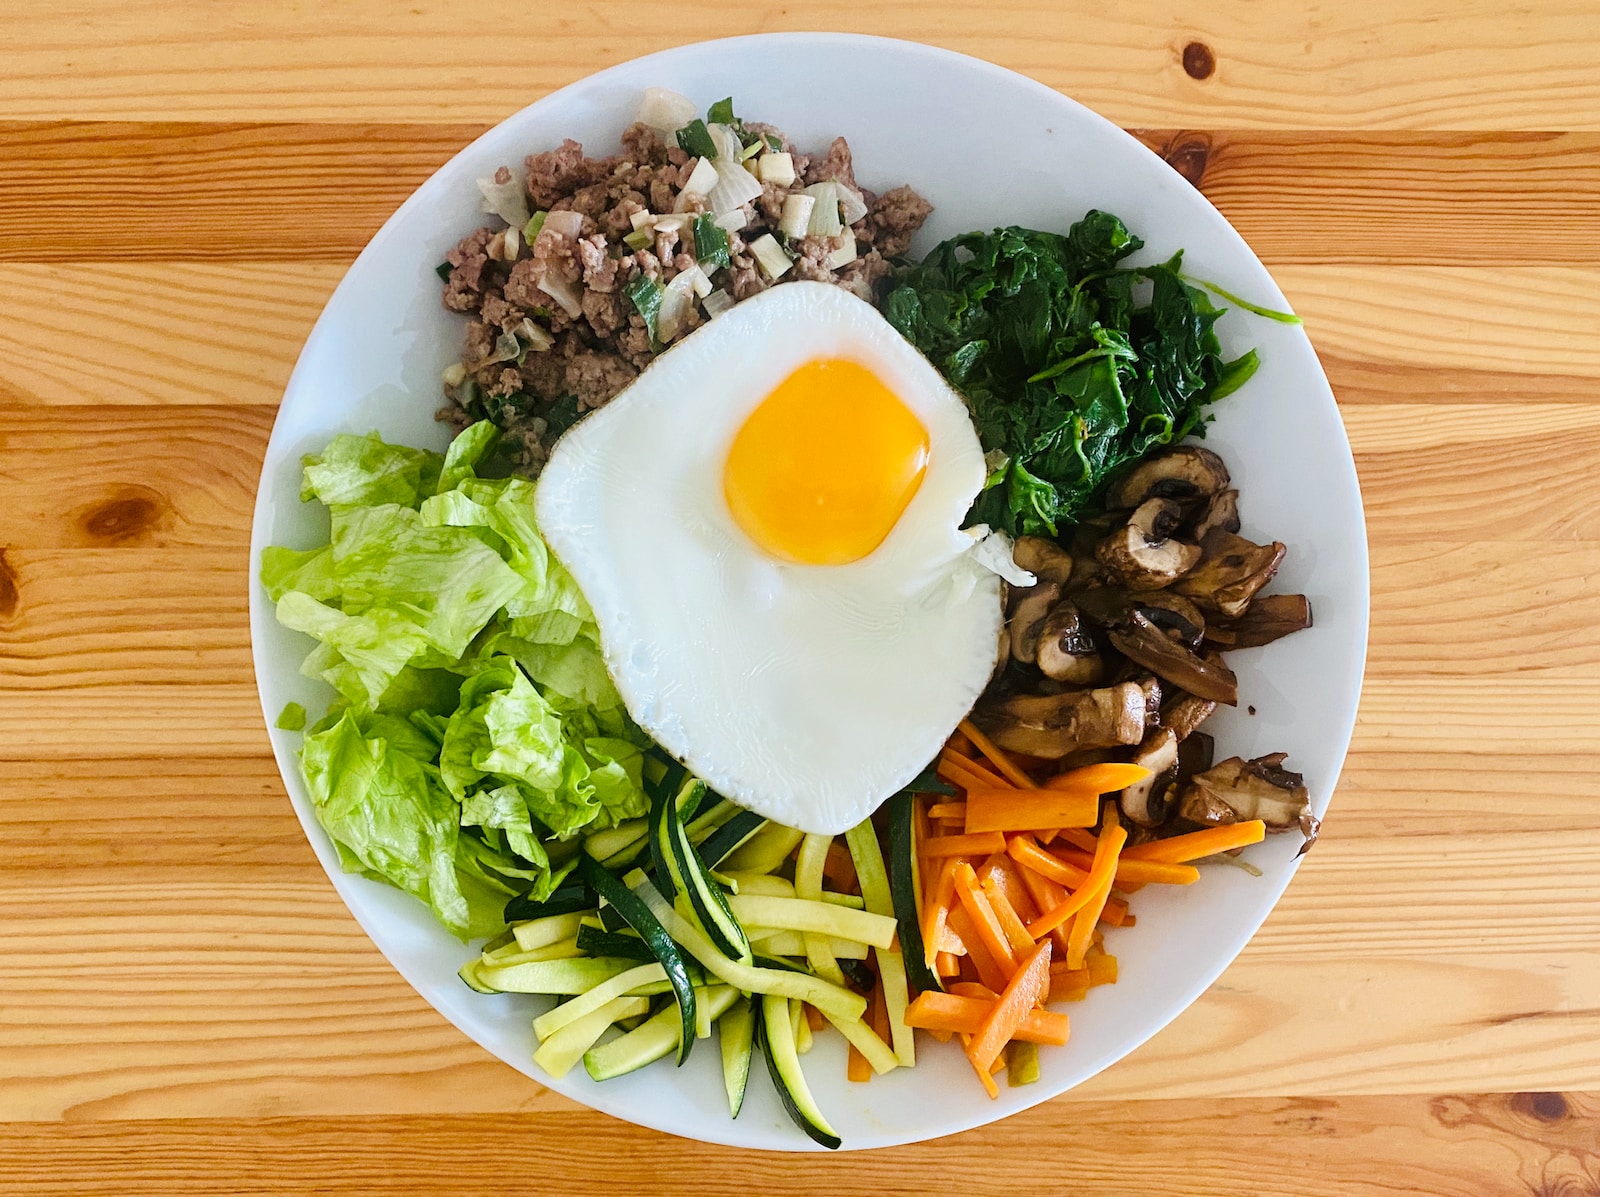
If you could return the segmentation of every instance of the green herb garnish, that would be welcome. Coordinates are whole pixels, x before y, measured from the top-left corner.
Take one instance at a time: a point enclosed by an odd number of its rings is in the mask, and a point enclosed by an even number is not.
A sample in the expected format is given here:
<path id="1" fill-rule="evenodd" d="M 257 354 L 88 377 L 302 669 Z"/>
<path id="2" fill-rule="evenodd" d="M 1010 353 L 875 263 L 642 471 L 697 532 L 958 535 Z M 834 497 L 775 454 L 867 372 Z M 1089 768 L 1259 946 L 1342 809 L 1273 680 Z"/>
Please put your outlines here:
<path id="1" fill-rule="evenodd" d="M 677 131 L 678 145 L 687 153 L 709 160 L 715 160 L 717 156 L 716 146 L 710 135 L 706 122 L 697 118 Z"/>
<path id="2" fill-rule="evenodd" d="M 709 276 L 715 269 L 730 267 L 729 243 L 727 232 L 715 223 L 715 217 L 709 213 L 703 213 L 696 216 L 693 225 L 693 232 L 696 258 Z"/>

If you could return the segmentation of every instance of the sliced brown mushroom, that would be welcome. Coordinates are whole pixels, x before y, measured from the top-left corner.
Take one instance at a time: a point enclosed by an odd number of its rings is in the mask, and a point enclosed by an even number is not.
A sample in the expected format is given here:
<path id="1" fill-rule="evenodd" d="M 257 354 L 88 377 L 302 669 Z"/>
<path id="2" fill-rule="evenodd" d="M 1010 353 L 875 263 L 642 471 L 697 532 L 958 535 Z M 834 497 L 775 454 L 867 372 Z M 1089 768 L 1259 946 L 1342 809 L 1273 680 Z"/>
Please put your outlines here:
<path id="1" fill-rule="evenodd" d="M 1139 826 L 1153 828 L 1165 823 L 1177 794 L 1170 792 L 1179 761 L 1179 742 L 1171 730 L 1160 728 L 1143 742 L 1129 763 L 1150 769 L 1151 776 L 1122 790 L 1118 797 L 1119 808 L 1125 817 Z"/>
<path id="2" fill-rule="evenodd" d="M 1179 813 L 1183 818 L 1205 825 L 1219 825 L 1260 818 L 1271 833 L 1299 827 L 1309 843 L 1315 838 L 1317 823 L 1309 808 L 1309 795 L 1301 774 L 1282 768 L 1286 753 L 1276 753 L 1246 761 L 1236 756 L 1192 777 L 1180 796 Z"/>
<path id="3" fill-rule="evenodd" d="M 1231 489 L 1221 491 L 1212 497 L 1193 530 L 1193 538 L 1200 542 L 1212 529 L 1217 528 L 1230 533 L 1238 533 L 1241 526 L 1238 510 L 1239 491 Z"/>
<path id="4" fill-rule="evenodd" d="M 1146 735 L 1159 726 L 1162 692 L 1160 680 L 1156 677 L 1147 675 L 1136 680 L 1144 696 L 1144 731 Z"/>
<path id="5" fill-rule="evenodd" d="M 1054 582 L 1040 584 L 1018 593 L 1021 597 L 1016 603 L 1009 621 L 1011 659 L 1030 664 L 1035 663 L 1043 622 L 1060 596 L 1060 587 Z"/>
<path id="6" fill-rule="evenodd" d="M 1217 705 L 1216 701 L 1183 693 L 1164 707 L 1160 725 L 1172 730 L 1180 742 L 1186 741 L 1215 710 Z"/>
<path id="7" fill-rule="evenodd" d="M 1104 660 L 1076 606 L 1069 601 L 1061 601 L 1049 612 L 1040 629 L 1036 657 L 1039 668 L 1049 678 L 1082 686 L 1088 686 L 1100 681 L 1104 674 Z"/>
<path id="8" fill-rule="evenodd" d="M 1280 542 L 1262 546 L 1221 529 L 1213 529 L 1206 536 L 1201 546 L 1203 553 L 1197 566 L 1177 583 L 1177 590 L 1204 608 L 1235 618 L 1243 614 L 1258 591 L 1274 577 L 1286 553 L 1286 547 Z"/>
<path id="9" fill-rule="evenodd" d="M 1146 694 L 1141 687 L 1131 682 L 1114 686 L 1054 695 L 1019 695 L 991 704 L 981 704 L 973 713 L 974 722 L 1005 750 L 1053 760 L 1084 749 L 1137 744 L 1144 738 Z"/>
<path id="10" fill-rule="evenodd" d="M 1112 645 L 1123 655 L 1188 693 L 1232 706 L 1238 704 L 1237 677 L 1225 665 L 1208 661 L 1166 636 L 1138 609 L 1133 609 L 1123 625 L 1108 629 L 1108 637 Z"/>
<path id="11" fill-rule="evenodd" d="M 1133 508 L 1152 497 L 1188 500 L 1208 497 L 1226 488 L 1230 480 L 1226 466 L 1218 455 L 1204 447 L 1185 445 L 1146 460 L 1111 488 L 1107 495 L 1107 505 L 1112 508 Z"/>
<path id="12" fill-rule="evenodd" d="M 1125 525 L 1100 541 L 1095 550 L 1096 559 L 1134 590 L 1157 590 L 1172 584 L 1190 572 L 1201 560 L 1202 548 L 1174 537 L 1182 522 L 1182 509 L 1171 499 L 1153 498 L 1138 506 Z"/>
<path id="13" fill-rule="evenodd" d="M 1180 789 L 1196 775 L 1212 768 L 1214 761 L 1214 738 L 1205 732 L 1194 732 L 1179 743 L 1177 774 L 1175 783 Z"/>
<path id="14" fill-rule="evenodd" d="M 1161 591 L 1129 594 L 1128 599 L 1130 606 L 1139 610 L 1171 639 L 1197 651 L 1205 635 L 1207 622 L 1204 615 L 1192 601 L 1171 591 Z"/>
<path id="15" fill-rule="evenodd" d="M 1244 613 L 1236 619 L 1213 624 L 1206 632 L 1206 640 L 1229 650 L 1264 646 L 1292 633 L 1312 626 L 1312 611 L 1308 598 L 1302 594 L 1256 596 Z"/>
<path id="16" fill-rule="evenodd" d="M 1041 537 L 1023 536 L 1016 539 L 1013 548 L 1013 560 L 1017 565 L 1035 576 L 1039 583 L 1053 583 L 1065 587 L 1073 572 L 1074 560 L 1072 555 L 1055 542 Z"/>

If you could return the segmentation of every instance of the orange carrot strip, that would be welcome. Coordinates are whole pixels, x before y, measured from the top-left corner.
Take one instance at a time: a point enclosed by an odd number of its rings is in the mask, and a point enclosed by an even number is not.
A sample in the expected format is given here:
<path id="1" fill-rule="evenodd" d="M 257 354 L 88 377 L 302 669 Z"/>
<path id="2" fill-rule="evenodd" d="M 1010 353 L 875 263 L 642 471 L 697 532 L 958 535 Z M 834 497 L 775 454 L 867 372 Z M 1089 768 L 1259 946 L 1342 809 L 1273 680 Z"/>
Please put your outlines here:
<path id="1" fill-rule="evenodd" d="M 979 1066 L 969 1055 L 968 1059 L 983 1085 L 991 1100 L 997 1100 L 999 1095 L 997 1085 L 990 1071 L 986 1068 Z"/>
<path id="2" fill-rule="evenodd" d="M 1032 899 L 1037 913 L 1029 917 L 1027 922 L 1032 923 L 1042 914 L 1054 909 L 1067 899 L 1067 892 L 1060 884 L 1032 870 L 1018 866 L 1018 872 Z M 1057 952 L 1064 956 L 1066 948 L 1066 933 L 1059 926 L 1048 932 L 1056 944 Z"/>
<path id="3" fill-rule="evenodd" d="M 1080 829 L 1067 829 L 1060 832 L 1060 838 L 1067 843 L 1091 855 L 1096 849 L 1098 842 L 1096 836 L 1091 832 Z"/>
<path id="4" fill-rule="evenodd" d="M 929 991 L 918 995 L 907 1008 L 906 1024 L 920 1029 L 976 1034 L 996 1000 L 993 996 L 987 998 Z M 1041 1009 L 1034 1009 L 1029 1012 L 1014 1037 L 1019 1040 L 1058 1046 L 1068 1042 L 1069 1021 L 1066 1015 Z"/>
<path id="5" fill-rule="evenodd" d="M 1006 788 L 1007 783 L 1005 779 L 980 763 L 967 758 L 944 753 L 940 757 L 938 766 L 941 776 L 964 788 L 969 785 L 986 786 L 996 788 Z"/>
<path id="6" fill-rule="evenodd" d="M 977 1068 L 988 1069 L 1022 1025 L 1028 1015 L 1047 995 L 1050 982 L 1049 967 L 1052 944 L 1047 940 L 1038 945 L 1018 969 L 985 1018 L 981 1027 L 967 1048 L 967 1054 Z"/>
<path id="7" fill-rule="evenodd" d="M 847 1078 L 849 1082 L 862 1083 L 870 1081 L 873 1075 L 873 1068 L 862 1054 L 851 1043 L 848 1047 L 847 1062 Z"/>
<path id="8" fill-rule="evenodd" d="M 960 958 L 953 953 L 942 951 L 936 954 L 934 965 L 936 974 L 941 977 L 959 976 L 960 966 Z"/>
<path id="9" fill-rule="evenodd" d="M 870 1024 L 875 1033 L 887 1044 L 892 1041 L 883 982 L 879 980 L 873 991 L 870 1009 Z"/>
<path id="10" fill-rule="evenodd" d="M 1036 946 L 1033 938 L 1027 931 L 1024 922 L 1007 899 L 1005 894 L 992 878 L 980 883 L 981 892 L 988 901 L 1014 955 L 1020 959 Z"/>
<path id="11" fill-rule="evenodd" d="M 1090 986 L 1113 984 L 1118 980 L 1118 968 L 1117 959 L 1114 955 L 1102 954 L 1087 957 L 1086 964 Z"/>
<path id="12" fill-rule="evenodd" d="M 944 747 L 957 754 L 970 757 L 974 751 L 971 741 L 959 729 L 952 733 Z"/>
<path id="13" fill-rule="evenodd" d="M 1000 889 L 1015 912 L 1025 922 L 1040 913 L 1031 893 L 1023 881 L 1023 870 L 1007 853 L 1002 852 L 991 855 L 976 872 L 981 885 L 991 881 Z"/>
<path id="14" fill-rule="evenodd" d="M 929 808 L 928 814 L 931 819 L 945 819 L 964 823 L 966 816 L 966 806 L 964 801 L 949 801 L 936 804 Z"/>
<path id="15" fill-rule="evenodd" d="M 957 898 L 970 917 L 979 938 L 1006 978 L 1010 978 L 1019 965 L 1011 945 L 995 913 L 977 883 L 974 871 L 969 863 L 963 861 L 958 864 L 955 877 Z"/>
<path id="16" fill-rule="evenodd" d="M 1179 864 L 1258 843 L 1265 838 L 1265 823 L 1261 820 L 1251 820 L 1225 826 L 1209 828 L 1187 834 L 1141 844 L 1128 850 L 1123 859 Z"/>
<path id="17" fill-rule="evenodd" d="M 838 892 L 847 893 L 854 892 L 858 885 L 853 859 L 847 847 L 835 839 L 829 846 L 824 863 L 823 872 L 824 877 L 831 882 Z"/>
<path id="18" fill-rule="evenodd" d="M 1044 784 L 1044 788 L 1099 795 L 1117 791 L 1144 780 L 1150 776 L 1150 770 L 1140 765 L 1109 762 L 1089 765 L 1066 771 L 1048 779 Z"/>
<path id="19" fill-rule="evenodd" d="M 926 858 L 978 855 L 986 855 L 992 852 L 1005 850 L 1006 842 L 1003 833 L 996 831 L 969 835 L 951 835 L 930 837 L 922 846 L 922 855 Z"/>
<path id="20" fill-rule="evenodd" d="M 1073 970 L 1064 968 L 1060 973 L 1052 971 L 1048 999 L 1051 1004 L 1066 1001 L 1080 1001 L 1085 999 L 1090 989 L 1090 974 L 1087 968 Z"/>
<path id="21" fill-rule="evenodd" d="M 993 764 L 1000 774 L 1017 786 L 1027 789 L 1038 788 L 1036 782 L 1018 766 L 968 719 L 963 719 L 959 725 L 960 730 L 968 737 L 979 752 Z"/>
<path id="22" fill-rule="evenodd" d="M 1090 893 L 1089 899 L 1078 911 L 1068 938 L 1067 963 L 1073 967 L 1081 967 L 1095 931 L 1095 926 L 1109 896 L 1118 856 L 1127 839 L 1127 830 L 1107 817 L 1102 829 L 1099 846 L 1088 880 L 1080 893 Z"/>
<path id="23" fill-rule="evenodd" d="M 955 895 L 955 870 L 958 860 L 953 858 L 945 861 L 937 876 L 933 901 L 924 903 L 922 911 L 921 931 L 927 960 L 931 962 L 937 952 L 950 950 L 939 946 L 943 941 L 949 911 Z M 928 870 L 930 877 L 933 870 Z"/>
<path id="24" fill-rule="evenodd" d="M 1016 835 L 1007 840 L 1007 853 L 1021 865 L 1057 883 L 1074 889 L 1083 885 L 1088 877 L 1088 870 L 1068 863 L 1055 854 L 1040 848 L 1037 843 L 1025 835 Z"/>
<path id="25" fill-rule="evenodd" d="M 1080 916 L 1083 911 L 1093 908 L 1096 920 L 1108 899 L 1116 862 L 1116 855 L 1109 855 L 1102 859 L 1097 859 L 1069 897 L 1028 925 L 1029 932 L 1037 938 L 1046 932 L 1061 926 L 1069 918 Z M 1126 829 L 1107 825 L 1105 832 L 1108 844 L 1114 838 L 1119 849 L 1127 837 Z M 1076 921 L 1068 937 L 1068 958 L 1072 960 L 1072 935 L 1078 931 Z M 1055 861 L 1054 857 L 1040 849 L 1034 849 L 1047 861 Z M 1083 947 L 1087 948 L 1088 930 L 1083 933 Z M 1020 860 L 1026 867 L 1033 867 L 1028 860 Z M 1071 868 L 1056 861 L 1062 869 Z"/>
<path id="26" fill-rule="evenodd" d="M 817 1032 L 822 1031 L 827 1024 L 824 1016 L 821 1011 L 808 1003 L 803 1003 L 803 1011 L 810 1030 Z"/>
<path id="27" fill-rule="evenodd" d="M 1042 830 L 1066 827 L 1089 827 L 1095 825 L 1099 812 L 1097 795 L 1082 793 L 1065 794 L 1040 790 L 1024 794 L 1014 789 L 974 788 L 968 787 L 963 813 L 966 832 Z"/>
<path id="28" fill-rule="evenodd" d="M 1004 988 L 1009 979 L 1009 974 L 1002 969 L 979 934 L 965 905 L 958 902 L 949 911 L 949 923 L 967 945 L 968 951 L 966 955 L 957 958 L 964 970 L 969 966 L 976 978 L 996 991 Z"/>
<path id="29" fill-rule="evenodd" d="M 1136 859 L 1119 858 L 1115 885 L 1139 885 L 1152 883 L 1184 885 L 1191 884 L 1199 879 L 1199 871 L 1192 865 Z M 1063 863 L 1081 868 L 1088 868 L 1092 862 L 1092 857 L 1072 849 L 1061 849 L 1054 853 Z"/>
<path id="30" fill-rule="evenodd" d="M 1132 917 L 1128 911 L 1127 901 L 1114 895 L 1108 899 L 1101 917 L 1103 923 L 1116 927 L 1130 926 Z"/>

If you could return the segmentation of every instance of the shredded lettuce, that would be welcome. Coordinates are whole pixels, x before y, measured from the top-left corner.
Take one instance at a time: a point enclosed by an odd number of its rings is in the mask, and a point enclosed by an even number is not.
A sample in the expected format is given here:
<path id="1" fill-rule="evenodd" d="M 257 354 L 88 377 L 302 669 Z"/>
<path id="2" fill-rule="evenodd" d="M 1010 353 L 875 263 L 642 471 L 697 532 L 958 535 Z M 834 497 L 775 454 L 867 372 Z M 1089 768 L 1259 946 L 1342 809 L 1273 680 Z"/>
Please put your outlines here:
<path id="1" fill-rule="evenodd" d="M 445 926 L 464 939 L 497 932 L 506 900 L 522 893 L 540 901 L 557 887 L 575 858 L 567 839 L 644 815 L 648 807 L 641 776 L 646 738 L 631 722 L 602 662 L 594 616 L 572 578 L 551 554 L 537 531 L 531 481 L 481 476 L 498 443 L 495 427 L 484 421 L 461 432 L 444 455 L 387 444 L 376 435 L 336 437 L 322 453 L 306 457 L 303 498 L 320 500 L 330 509 L 330 542 L 307 549 L 269 548 L 263 552 L 260 577 L 282 624 L 317 641 L 301 668 L 337 692 L 327 714 L 307 731 L 301 750 L 302 769 L 317 813 L 348 870 L 386 881 L 425 902 Z"/>

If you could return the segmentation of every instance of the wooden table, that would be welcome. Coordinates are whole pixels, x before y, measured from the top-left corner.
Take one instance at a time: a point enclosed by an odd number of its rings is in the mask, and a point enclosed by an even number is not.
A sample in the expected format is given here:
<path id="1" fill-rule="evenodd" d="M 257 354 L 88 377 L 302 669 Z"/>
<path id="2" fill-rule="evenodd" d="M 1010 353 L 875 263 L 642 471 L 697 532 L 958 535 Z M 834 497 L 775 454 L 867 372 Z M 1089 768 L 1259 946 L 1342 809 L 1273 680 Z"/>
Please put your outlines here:
<path id="1" fill-rule="evenodd" d="M 5 0 L 0 40 L 0 1192 L 8 1194 L 874 1192 L 884 1193 L 1600 1194 L 1600 100 L 1598 0 L 1390 0 L 1321 4 L 1081 2 L 546 5 L 364 0 Z M 274 408 L 303 338 L 340 273 L 399 200 L 473 135 L 552 88 L 624 58 L 703 36 L 796 27 L 915 35 L 1028 72 L 1134 129 L 1216 202 L 1264 258 L 1305 320 L 1341 401 L 1366 495 L 1374 572 L 1371 658 L 1356 740 L 1322 841 L 1262 932 L 1208 995 L 1151 1044 L 1077 1091 L 998 1126 L 922 1146 L 827 1159 L 738 1154 L 671 1139 L 588 1112 L 486 1056 L 394 975 L 335 897 L 293 821 L 256 707 L 245 619 L 249 511 Z"/>

